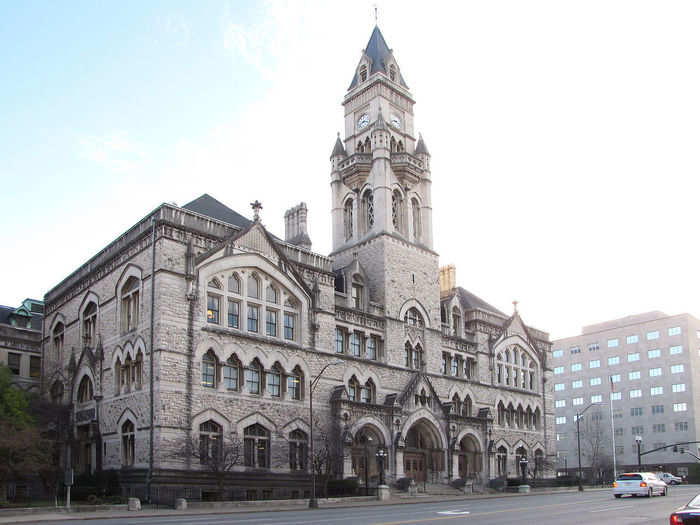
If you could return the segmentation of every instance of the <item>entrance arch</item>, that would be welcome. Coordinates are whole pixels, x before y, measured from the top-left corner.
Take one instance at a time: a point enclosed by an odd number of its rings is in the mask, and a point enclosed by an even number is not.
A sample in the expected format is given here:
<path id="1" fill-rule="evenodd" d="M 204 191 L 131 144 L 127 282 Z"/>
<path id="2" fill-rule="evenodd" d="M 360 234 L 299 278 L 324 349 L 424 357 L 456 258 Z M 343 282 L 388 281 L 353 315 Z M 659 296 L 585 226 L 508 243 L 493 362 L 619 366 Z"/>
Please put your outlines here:
<path id="1" fill-rule="evenodd" d="M 483 469 L 483 457 L 479 442 L 473 435 L 466 435 L 459 441 L 458 448 L 458 467 L 459 477 L 463 479 L 472 478 L 481 473 Z"/>
<path id="2" fill-rule="evenodd" d="M 366 424 L 354 434 L 351 453 L 353 474 L 358 477 L 358 480 L 368 486 L 376 485 L 379 477 L 379 469 L 376 454 L 379 448 L 386 448 L 383 432 L 378 428 L 371 424 Z"/>
<path id="3" fill-rule="evenodd" d="M 428 418 L 421 418 L 414 422 L 406 433 L 403 459 L 405 476 L 413 479 L 417 482 L 435 482 L 440 480 L 441 474 L 445 469 L 444 447 L 439 430 Z"/>

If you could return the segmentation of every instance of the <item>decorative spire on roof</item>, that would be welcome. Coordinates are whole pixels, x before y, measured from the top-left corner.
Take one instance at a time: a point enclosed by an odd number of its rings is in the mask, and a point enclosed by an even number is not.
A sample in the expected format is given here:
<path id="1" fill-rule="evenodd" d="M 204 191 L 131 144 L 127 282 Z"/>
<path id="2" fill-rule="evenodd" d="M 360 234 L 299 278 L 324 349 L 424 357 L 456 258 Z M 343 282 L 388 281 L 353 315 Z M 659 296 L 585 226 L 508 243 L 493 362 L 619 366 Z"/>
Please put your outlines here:
<path id="1" fill-rule="evenodd" d="M 254 202 L 250 203 L 252 210 L 253 208 L 254 214 L 254 221 L 257 222 L 261 219 L 260 218 L 259 213 L 261 209 L 263 209 L 262 203 L 260 202 L 256 199 Z"/>
<path id="2" fill-rule="evenodd" d="M 385 130 L 387 129 L 385 121 L 382 114 L 381 107 L 380 105 L 379 109 L 378 116 L 374 126 L 374 131 Z"/>
<path id="3" fill-rule="evenodd" d="M 416 155 L 421 154 L 430 155 L 423 139 L 422 134 L 419 133 L 419 137 L 418 141 L 416 145 L 415 152 Z"/>
<path id="4" fill-rule="evenodd" d="M 511 303 L 513 303 L 514 309 L 514 314 L 518 312 L 517 308 L 518 302 L 519 301 L 515 300 Z"/>
<path id="5" fill-rule="evenodd" d="M 340 138 L 340 132 L 338 132 L 337 137 L 331 156 L 331 158 L 337 156 L 346 156 L 347 154 L 343 144 Z"/>

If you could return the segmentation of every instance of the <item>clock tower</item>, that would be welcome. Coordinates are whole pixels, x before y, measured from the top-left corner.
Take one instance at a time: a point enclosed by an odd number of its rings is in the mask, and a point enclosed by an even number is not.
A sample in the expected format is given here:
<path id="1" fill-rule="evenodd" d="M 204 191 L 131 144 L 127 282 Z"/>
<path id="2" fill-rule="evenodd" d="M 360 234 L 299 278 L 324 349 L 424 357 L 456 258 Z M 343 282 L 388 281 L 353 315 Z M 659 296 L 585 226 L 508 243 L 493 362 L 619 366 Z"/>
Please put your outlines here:
<path id="1" fill-rule="evenodd" d="M 385 315 L 399 318 L 409 298 L 419 302 L 431 318 L 430 325 L 439 327 L 439 294 L 437 254 L 433 250 L 430 156 L 422 137 L 415 135 L 413 107 L 415 103 L 392 51 L 388 46 L 379 28 L 375 26 L 368 43 L 360 58 L 344 100 L 345 139 L 338 137 L 330 159 L 332 164 L 331 185 L 332 190 L 333 256 L 337 270 L 356 260 L 366 273 L 370 301 L 381 304 Z"/>

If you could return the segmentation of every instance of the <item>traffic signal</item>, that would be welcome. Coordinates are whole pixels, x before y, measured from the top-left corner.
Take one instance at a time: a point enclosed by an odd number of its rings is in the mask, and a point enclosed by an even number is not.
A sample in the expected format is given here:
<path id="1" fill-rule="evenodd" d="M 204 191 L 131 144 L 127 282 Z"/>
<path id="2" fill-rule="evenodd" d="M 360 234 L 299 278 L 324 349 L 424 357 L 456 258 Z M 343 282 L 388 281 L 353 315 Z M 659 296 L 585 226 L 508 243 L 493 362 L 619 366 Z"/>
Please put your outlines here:
<path id="1" fill-rule="evenodd" d="M 679 446 L 675 445 L 673 447 L 673 452 L 676 453 L 678 452 L 678 447 Z"/>

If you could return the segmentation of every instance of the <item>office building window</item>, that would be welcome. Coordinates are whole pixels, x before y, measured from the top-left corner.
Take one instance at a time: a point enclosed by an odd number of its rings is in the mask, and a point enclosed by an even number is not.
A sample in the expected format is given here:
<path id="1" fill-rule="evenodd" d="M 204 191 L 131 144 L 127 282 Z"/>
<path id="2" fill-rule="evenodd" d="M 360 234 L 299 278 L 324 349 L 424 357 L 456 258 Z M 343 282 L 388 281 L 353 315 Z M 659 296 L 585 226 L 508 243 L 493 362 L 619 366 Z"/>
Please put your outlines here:
<path id="1" fill-rule="evenodd" d="M 575 346 L 570 348 L 570 352 L 571 354 L 575 354 L 580 353 L 580 348 L 579 346 Z"/>
<path id="2" fill-rule="evenodd" d="M 632 407 L 630 410 L 630 415 L 635 417 L 644 415 L 643 414 L 643 408 L 641 407 Z"/>
<path id="3" fill-rule="evenodd" d="M 669 348 L 669 354 L 672 355 L 677 355 L 682 353 L 683 352 L 683 348 L 682 345 L 677 345 L 679 346 L 673 346 Z"/>
<path id="4" fill-rule="evenodd" d="M 562 408 L 566 406 L 566 401 L 564 400 L 556 400 L 555 403 L 555 408 Z"/>
<path id="5" fill-rule="evenodd" d="M 631 428 L 633 436 L 634 435 L 640 435 L 644 434 L 644 427 L 642 426 L 634 426 Z"/>
<path id="6" fill-rule="evenodd" d="M 553 351 L 553 357 L 555 358 L 559 358 L 563 356 L 563 350 L 559 349 Z"/>
<path id="7" fill-rule="evenodd" d="M 588 345 L 588 350 L 589 352 L 594 351 L 598 351 L 599 349 L 600 348 L 598 343 L 592 343 Z"/>
<path id="8" fill-rule="evenodd" d="M 594 386 L 601 385 L 602 382 L 601 377 L 593 377 L 595 378 L 591 378 L 589 382 L 590 386 Z"/>
<path id="9" fill-rule="evenodd" d="M 632 371 L 628 373 L 628 380 L 636 380 L 640 379 L 641 375 L 640 371 Z"/>
<path id="10" fill-rule="evenodd" d="M 621 400 L 622 398 L 622 393 L 620 392 L 612 392 L 610 395 L 610 399 L 613 400 Z"/>
<path id="11" fill-rule="evenodd" d="M 655 331 L 651 331 L 647 333 L 647 340 L 655 340 L 659 338 L 659 331 L 657 330 Z"/>
<path id="12" fill-rule="evenodd" d="M 679 384 L 673 384 L 672 387 L 672 392 L 676 393 L 685 392 L 686 390 L 686 385 L 683 383 Z"/>
<path id="13" fill-rule="evenodd" d="M 577 380 L 572 382 L 572 387 L 573 389 L 582 388 L 583 386 L 583 381 L 581 380 Z"/>
<path id="14" fill-rule="evenodd" d="M 662 368 L 651 368 L 653 369 L 649 369 L 649 376 L 652 377 L 661 376 L 662 374 Z"/>
<path id="15" fill-rule="evenodd" d="M 652 405 L 652 413 L 653 415 L 658 414 L 663 414 L 664 412 L 664 405 Z"/>
<path id="16" fill-rule="evenodd" d="M 618 356 L 612 356 L 608 358 L 608 364 L 609 366 L 618 365 L 620 364 L 620 357 Z"/>
<path id="17" fill-rule="evenodd" d="M 651 359 L 659 358 L 661 355 L 661 350 L 659 349 L 651 349 L 653 350 L 648 350 L 648 358 Z"/>
<path id="18" fill-rule="evenodd" d="M 554 386 L 554 391 L 564 391 L 565 389 L 565 384 L 563 383 L 556 383 Z"/>
<path id="19" fill-rule="evenodd" d="M 579 406 L 583 404 L 583 399 L 582 397 L 572 398 L 572 405 L 575 406 Z"/>
<path id="20" fill-rule="evenodd" d="M 559 425 L 566 424 L 566 416 L 558 416 L 560 417 L 556 417 L 556 424 Z"/>
<path id="21" fill-rule="evenodd" d="M 627 357 L 628 362 L 640 361 L 640 355 L 637 351 L 636 353 L 629 353 Z"/>
<path id="22" fill-rule="evenodd" d="M 628 335 L 626 338 L 627 345 L 628 344 L 633 344 L 638 342 L 638 335 Z"/>
<path id="23" fill-rule="evenodd" d="M 630 398 L 638 398 L 642 397 L 642 391 L 639 389 L 633 389 L 635 390 L 630 390 L 629 395 Z"/>
<path id="24" fill-rule="evenodd" d="M 653 424 L 653 426 L 652 428 L 654 433 L 662 433 L 666 432 L 665 424 Z"/>
<path id="25" fill-rule="evenodd" d="M 598 403 L 602 402 L 602 395 L 597 394 L 591 396 L 591 403 Z"/>
<path id="26" fill-rule="evenodd" d="M 571 365 L 571 371 L 574 372 L 581 371 L 582 369 L 582 364 L 580 363 L 575 363 Z"/>
<path id="27" fill-rule="evenodd" d="M 559 366 L 554 368 L 554 374 L 556 375 L 564 373 L 564 368 L 563 366 Z"/>
<path id="28" fill-rule="evenodd" d="M 611 376 L 611 382 L 613 383 L 617 383 L 621 381 L 621 376 L 620 374 L 616 374 Z"/>
<path id="29" fill-rule="evenodd" d="M 685 403 L 677 403 L 673 404 L 673 411 L 676 412 L 682 412 L 687 411 L 687 404 Z"/>
<path id="30" fill-rule="evenodd" d="M 681 333 L 681 328 L 679 327 L 670 327 L 672 328 L 668 328 L 668 335 L 671 336 L 680 335 Z"/>
<path id="31" fill-rule="evenodd" d="M 619 340 L 616 338 L 612 339 L 607 340 L 607 344 L 608 348 L 618 347 L 619 345 Z"/>
<path id="32" fill-rule="evenodd" d="M 663 395 L 663 388 L 662 386 L 659 386 L 655 387 L 651 387 L 650 391 L 650 395 L 653 396 Z"/>
<path id="33" fill-rule="evenodd" d="M 599 368 L 600 366 L 600 360 L 593 360 L 589 361 L 589 368 Z"/>
<path id="34" fill-rule="evenodd" d="M 689 422 L 686 421 L 682 422 L 675 422 L 674 427 L 675 431 L 681 431 L 685 432 L 688 431 L 688 423 Z"/>
<path id="35" fill-rule="evenodd" d="M 672 365 L 671 368 L 671 373 L 674 374 L 683 373 L 684 371 L 684 365 L 682 364 L 678 364 L 676 365 Z"/>

